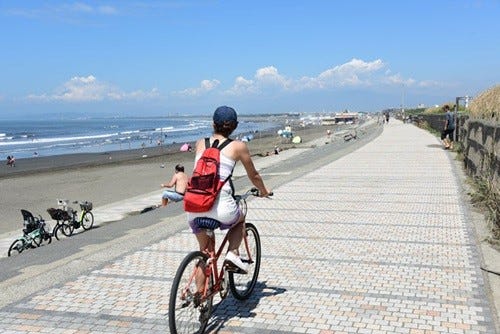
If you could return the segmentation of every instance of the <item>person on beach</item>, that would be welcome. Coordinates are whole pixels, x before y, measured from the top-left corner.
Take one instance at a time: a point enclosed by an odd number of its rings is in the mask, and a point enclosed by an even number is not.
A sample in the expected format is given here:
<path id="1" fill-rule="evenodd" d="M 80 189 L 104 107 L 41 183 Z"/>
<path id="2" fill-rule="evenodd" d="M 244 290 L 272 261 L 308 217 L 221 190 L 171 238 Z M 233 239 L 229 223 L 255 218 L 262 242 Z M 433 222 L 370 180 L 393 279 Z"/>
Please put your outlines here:
<path id="1" fill-rule="evenodd" d="M 13 156 L 7 156 L 7 162 L 6 164 L 10 167 L 15 167 L 15 157 Z"/>
<path id="2" fill-rule="evenodd" d="M 169 188 L 174 187 L 174 190 L 165 190 L 162 195 L 162 202 L 161 206 L 166 208 L 168 201 L 177 202 L 182 201 L 187 187 L 188 181 L 188 177 L 184 171 L 184 166 L 177 164 L 175 167 L 175 172 L 171 179 L 169 183 L 163 183 L 159 186 Z"/>
<path id="3" fill-rule="evenodd" d="M 187 218 L 190 226 L 198 241 L 200 251 L 211 250 L 213 252 L 215 244 L 211 238 L 205 232 L 200 230 L 194 223 L 194 219 L 198 217 L 209 217 L 217 220 L 221 222 L 220 229 L 229 229 L 228 234 L 229 250 L 225 258 L 225 263 L 238 268 L 240 273 L 246 273 L 247 266 L 241 260 L 239 256 L 238 249 L 242 241 L 244 229 L 244 223 L 245 218 L 233 196 L 233 186 L 230 178 L 222 188 L 213 207 L 208 212 L 196 213 L 187 212 Z M 239 140 L 233 140 L 220 150 L 220 165 L 219 169 L 220 179 L 225 180 L 231 175 L 236 163 L 241 161 L 246 171 L 248 178 L 259 191 L 260 197 L 267 197 L 270 193 L 255 167 L 246 143 Z M 211 146 L 215 140 L 219 140 L 219 146 L 225 142 L 238 126 L 237 114 L 233 108 L 226 106 L 221 106 L 216 109 L 213 115 L 213 127 L 214 131 L 212 135 L 209 139 Z M 205 149 L 205 137 L 198 140 L 195 146 L 195 165 Z M 197 275 L 197 282 L 204 282 L 204 274 L 201 269 Z"/>
<path id="4" fill-rule="evenodd" d="M 453 149 L 453 138 L 455 127 L 455 117 L 453 113 L 451 111 L 449 106 L 444 104 L 443 111 L 446 113 L 445 116 L 444 128 L 441 134 L 441 139 L 443 143 L 445 149 Z"/>

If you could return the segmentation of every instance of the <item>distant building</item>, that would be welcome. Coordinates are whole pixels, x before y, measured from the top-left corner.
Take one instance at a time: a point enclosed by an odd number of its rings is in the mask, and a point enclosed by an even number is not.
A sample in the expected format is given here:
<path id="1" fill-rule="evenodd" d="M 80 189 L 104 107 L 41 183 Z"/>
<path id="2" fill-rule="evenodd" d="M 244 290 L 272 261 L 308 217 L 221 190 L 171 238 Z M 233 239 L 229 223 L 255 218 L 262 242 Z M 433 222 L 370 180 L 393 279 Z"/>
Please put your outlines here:
<path id="1" fill-rule="evenodd" d="M 355 112 L 345 112 L 341 113 L 337 113 L 333 116 L 329 116 L 321 118 L 321 124 L 327 126 L 325 125 L 344 124 L 352 124 L 357 122 L 359 118 L 359 113 Z"/>

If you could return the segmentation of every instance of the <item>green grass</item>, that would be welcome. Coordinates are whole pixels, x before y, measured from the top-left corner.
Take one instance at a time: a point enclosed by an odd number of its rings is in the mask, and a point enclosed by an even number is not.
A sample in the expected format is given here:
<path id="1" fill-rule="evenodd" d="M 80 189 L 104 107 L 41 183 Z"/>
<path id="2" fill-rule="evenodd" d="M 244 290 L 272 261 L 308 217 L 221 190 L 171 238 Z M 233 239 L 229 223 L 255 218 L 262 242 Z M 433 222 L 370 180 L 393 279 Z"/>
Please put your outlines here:
<path id="1" fill-rule="evenodd" d="M 477 207 L 486 210 L 486 217 L 492 232 L 492 239 L 490 240 L 497 244 L 500 244 L 500 192 L 498 187 L 492 180 L 482 177 L 480 178 L 475 178 L 472 184 L 473 190 L 470 194 L 472 203 Z"/>

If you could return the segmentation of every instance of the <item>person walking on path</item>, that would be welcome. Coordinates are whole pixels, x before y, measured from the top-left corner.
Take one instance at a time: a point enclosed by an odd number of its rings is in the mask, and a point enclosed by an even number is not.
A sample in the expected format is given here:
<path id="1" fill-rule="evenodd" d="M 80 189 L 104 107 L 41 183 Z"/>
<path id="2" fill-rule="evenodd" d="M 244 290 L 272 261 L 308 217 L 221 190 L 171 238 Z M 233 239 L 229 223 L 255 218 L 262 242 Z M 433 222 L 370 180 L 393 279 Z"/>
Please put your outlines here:
<path id="1" fill-rule="evenodd" d="M 175 202 L 182 201 L 187 187 L 188 181 L 188 177 L 184 171 L 184 166 L 177 164 L 175 167 L 175 172 L 171 179 L 169 183 L 163 183 L 159 186 L 164 187 L 169 187 L 167 188 L 175 187 L 174 190 L 165 190 L 162 195 L 162 202 L 161 206 L 163 207 L 167 206 L 169 200 Z"/>
<path id="2" fill-rule="evenodd" d="M 445 117 L 444 128 L 441 135 L 441 139 L 443 143 L 445 149 L 453 149 L 453 138 L 455 127 L 455 117 L 453 113 L 451 111 L 449 106 L 445 105 L 442 109 L 446 112 Z"/>

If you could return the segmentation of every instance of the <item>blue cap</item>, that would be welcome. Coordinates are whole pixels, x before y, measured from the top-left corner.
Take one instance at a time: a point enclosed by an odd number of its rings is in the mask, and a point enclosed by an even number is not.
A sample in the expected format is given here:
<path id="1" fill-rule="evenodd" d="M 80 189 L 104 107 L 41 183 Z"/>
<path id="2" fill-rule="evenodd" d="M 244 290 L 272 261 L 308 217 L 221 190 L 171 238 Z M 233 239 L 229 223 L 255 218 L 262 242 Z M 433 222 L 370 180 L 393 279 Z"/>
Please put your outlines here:
<path id="1" fill-rule="evenodd" d="M 213 122 L 216 124 L 222 124 L 225 122 L 237 122 L 237 116 L 236 112 L 233 108 L 226 106 L 219 106 L 215 111 L 213 115 Z"/>

